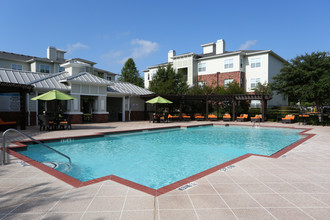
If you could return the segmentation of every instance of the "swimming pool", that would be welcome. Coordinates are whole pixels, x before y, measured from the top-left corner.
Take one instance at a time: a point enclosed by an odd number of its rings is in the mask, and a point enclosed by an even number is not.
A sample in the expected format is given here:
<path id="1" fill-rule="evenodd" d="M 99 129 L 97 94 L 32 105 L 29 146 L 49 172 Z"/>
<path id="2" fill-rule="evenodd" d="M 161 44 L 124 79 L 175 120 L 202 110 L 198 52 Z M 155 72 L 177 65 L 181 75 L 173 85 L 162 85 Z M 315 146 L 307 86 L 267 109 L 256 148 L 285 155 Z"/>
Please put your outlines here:
<path id="1" fill-rule="evenodd" d="M 47 145 L 71 157 L 73 167 L 69 169 L 65 166 L 58 166 L 59 171 L 83 182 L 109 175 L 114 175 L 153 189 L 158 189 L 186 178 L 248 153 L 270 156 L 282 149 L 298 141 L 304 137 L 298 133 L 304 130 L 297 129 L 275 128 L 253 128 L 245 126 L 220 126 L 215 125 L 187 128 L 179 128 L 158 130 L 154 131 L 150 130 L 135 132 L 115 134 L 107 134 L 103 136 L 77 139 L 74 138 L 48 142 Z M 19 153 L 39 162 L 54 162 L 60 164 L 68 162 L 64 158 L 37 144 L 29 144 L 25 151 L 19 151 Z"/>

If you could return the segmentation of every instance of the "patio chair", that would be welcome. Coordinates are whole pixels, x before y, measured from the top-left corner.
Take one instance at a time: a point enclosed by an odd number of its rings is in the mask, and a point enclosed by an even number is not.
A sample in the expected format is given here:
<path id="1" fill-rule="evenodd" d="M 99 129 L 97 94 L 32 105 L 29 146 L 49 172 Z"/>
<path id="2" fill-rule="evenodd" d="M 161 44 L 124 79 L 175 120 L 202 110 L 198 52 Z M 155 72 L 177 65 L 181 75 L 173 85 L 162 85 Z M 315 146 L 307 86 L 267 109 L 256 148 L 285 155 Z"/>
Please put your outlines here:
<path id="1" fill-rule="evenodd" d="M 69 115 L 68 115 L 66 119 L 63 119 L 63 120 L 59 122 L 59 125 L 61 129 L 72 129 L 71 122 L 71 117 L 73 116 Z"/>
<path id="2" fill-rule="evenodd" d="M 256 114 L 255 117 L 251 117 L 251 122 L 261 122 L 262 116 L 261 114 Z"/>
<path id="3" fill-rule="evenodd" d="M 242 122 L 247 121 L 248 117 L 248 114 L 241 114 L 239 115 L 241 116 L 237 117 L 237 121 L 240 122 Z"/>
<path id="4" fill-rule="evenodd" d="M 283 118 L 281 120 L 282 123 L 292 123 L 294 121 L 295 115 L 290 115 L 292 114 L 288 115 L 287 115 Z"/>
<path id="5" fill-rule="evenodd" d="M 191 120 L 191 116 L 184 114 L 182 114 L 182 119 L 185 121 Z"/>
<path id="6" fill-rule="evenodd" d="M 179 120 L 179 116 L 176 116 L 169 114 L 168 117 L 169 120 L 174 121 L 178 121 Z"/>
<path id="7" fill-rule="evenodd" d="M 38 115 L 39 124 L 40 128 L 40 132 L 41 130 L 41 129 L 49 131 L 51 127 L 52 129 L 53 127 L 53 123 L 54 123 L 53 121 L 49 121 L 49 120 L 48 116 L 44 115 Z"/>
<path id="8" fill-rule="evenodd" d="M 227 113 L 223 115 L 223 121 L 231 121 L 231 115 L 228 113 Z"/>
<path id="9" fill-rule="evenodd" d="M 218 117 L 217 116 L 213 114 L 209 114 L 208 116 L 208 120 L 214 121 L 218 120 Z"/>
<path id="10" fill-rule="evenodd" d="M 195 120 L 200 121 L 206 120 L 205 119 L 205 117 L 199 113 L 196 113 L 194 116 Z"/>
<path id="11" fill-rule="evenodd" d="M 160 118 L 160 122 L 165 122 L 163 123 L 168 122 L 168 116 L 169 114 L 168 113 L 164 113 Z"/>
<path id="12" fill-rule="evenodd" d="M 15 128 L 16 130 L 17 126 L 17 123 L 14 121 L 9 121 L 7 122 L 3 121 L 0 117 L 0 130 L 5 130 L 11 128 Z"/>

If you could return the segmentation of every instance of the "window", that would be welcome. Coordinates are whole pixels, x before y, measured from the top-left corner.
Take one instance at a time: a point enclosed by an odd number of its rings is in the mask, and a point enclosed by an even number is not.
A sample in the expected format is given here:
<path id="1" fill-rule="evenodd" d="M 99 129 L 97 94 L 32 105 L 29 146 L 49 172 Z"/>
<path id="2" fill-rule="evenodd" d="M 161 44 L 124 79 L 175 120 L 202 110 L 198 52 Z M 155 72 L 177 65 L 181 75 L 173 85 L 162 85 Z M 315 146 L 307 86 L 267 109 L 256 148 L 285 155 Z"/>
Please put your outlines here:
<path id="1" fill-rule="evenodd" d="M 233 59 L 228 59 L 224 60 L 224 68 L 226 69 L 233 68 Z"/>
<path id="2" fill-rule="evenodd" d="M 232 79 L 225 79 L 224 82 L 224 87 L 227 88 L 228 88 L 228 85 L 229 83 L 233 83 L 234 80 Z"/>
<path id="3" fill-rule="evenodd" d="M 252 58 L 251 61 L 251 68 L 256 68 L 261 66 L 261 58 Z"/>
<path id="4" fill-rule="evenodd" d="M 113 77 L 109 76 L 108 75 L 107 80 L 111 81 L 113 79 L 111 78 Z"/>
<path id="5" fill-rule="evenodd" d="M 59 67 L 59 72 L 61 72 L 65 71 L 65 68 L 63 67 Z"/>
<path id="6" fill-rule="evenodd" d="M 16 64 L 12 64 L 12 69 L 17 70 L 22 70 L 22 65 Z"/>
<path id="7" fill-rule="evenodd" d="M 260 81 L 260 78 L 251 78 L 251 84 L 250 88 L 253 89 L 255 88 Z"/>
<path id="8" fill-rule="evenodd" d="M 199 63 L 198 66 L 198 72 L 202 72 L 206 71 L 206 63 Z"/>
<path id="9" fill-rule="evenodd" d="M 243 65 L 243 61 L 244 60 L 240 59 L 240 66 L 242 69 Z"/>
<path id="10" fill-rule="evenodd" d="M 40 72 L 45 73 L 50 73 L 50 67 L 47 65 L 41 64 L 40 67 Z"/>

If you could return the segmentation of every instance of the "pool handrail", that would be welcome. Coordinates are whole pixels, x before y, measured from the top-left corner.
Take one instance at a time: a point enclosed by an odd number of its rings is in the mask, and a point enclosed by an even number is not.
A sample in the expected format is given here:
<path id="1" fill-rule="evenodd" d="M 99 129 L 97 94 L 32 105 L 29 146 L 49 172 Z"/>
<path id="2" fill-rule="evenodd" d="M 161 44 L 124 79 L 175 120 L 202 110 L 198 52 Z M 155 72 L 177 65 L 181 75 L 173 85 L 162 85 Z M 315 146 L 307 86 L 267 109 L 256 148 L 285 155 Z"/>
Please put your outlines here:
<path id="1" fill-rule="evenodd" d="M 39 141 L 26 134 L 22 132 L 17 130 L 17 129 L 10 128 L 5 131 L 4 132 L 2 136 L 3 136 L 2 151 L 2 160 L 1 165 L 5 165 L 6 163 L 6 155 L 5 157 L 6 151 L 6 142 L 5 137 L 8 132 L 13 131 L 14 131 L 22 135 L 27 137 L 33 141 L 34 141 L 39 144 L 49 149 L 62 156 L 67 158 L 68 159 L 70 164 L 71 164 L 71 158 L 68 156 L 54 149 Z"/>

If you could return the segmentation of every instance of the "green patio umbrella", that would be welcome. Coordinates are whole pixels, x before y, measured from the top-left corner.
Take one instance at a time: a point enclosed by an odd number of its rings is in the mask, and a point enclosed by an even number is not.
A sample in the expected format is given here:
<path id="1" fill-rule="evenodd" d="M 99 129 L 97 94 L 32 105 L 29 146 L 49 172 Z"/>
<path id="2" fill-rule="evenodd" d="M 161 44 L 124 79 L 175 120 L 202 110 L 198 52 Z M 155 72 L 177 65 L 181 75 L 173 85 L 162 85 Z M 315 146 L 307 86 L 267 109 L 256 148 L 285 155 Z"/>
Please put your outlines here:
<path id="1" fill-rule="evenodd" d="M 160 96 L 159 96 L 157 97 L 156 97 L 150 100 L 146 101 L 146 103 L 153 104 L 158 104 L 156 103 L 165 104 L 172 104 L 173 102 L 166 99 Z"/>
<path id="2" fill-rule="evenodd" d="M 30 99 L 33 100 L 41 100 L 45 101 L 56 100 L 71 100 L 76 99 L 76 98 L 69 95 L 56 90 L 53 90 L 48 92 L 33 98 Z"/>

